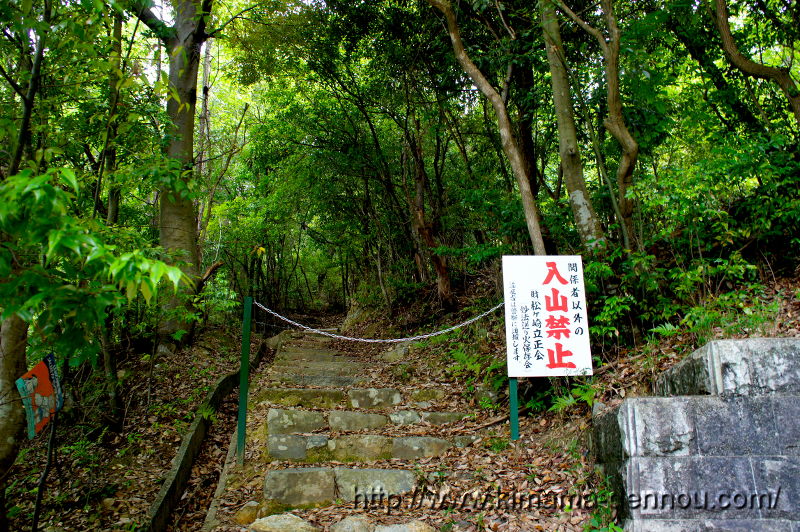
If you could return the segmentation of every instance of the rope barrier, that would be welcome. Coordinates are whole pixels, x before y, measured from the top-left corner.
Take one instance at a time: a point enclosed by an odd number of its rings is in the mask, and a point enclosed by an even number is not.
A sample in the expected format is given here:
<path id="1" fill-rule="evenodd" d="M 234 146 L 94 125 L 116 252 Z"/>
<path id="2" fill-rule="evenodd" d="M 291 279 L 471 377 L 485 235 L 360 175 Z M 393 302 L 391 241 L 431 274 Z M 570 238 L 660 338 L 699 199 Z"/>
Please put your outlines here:
<path id="1" fill-rule="evenodd" d="M 306 326 L 281 315 L 258 302 L 254 300 L 254 304 L 266 312 L 294 326 L 307 331 L 336 339 L 369 343 L 398 343 L 408 341 L 420 340 L 445 334 L 475 322 L 492 313 L 503 306 L 504 302 L 499 303 L 499 304 L 483 313 L 457 325 L 448 328 L 443 330 L 431 333 L 403 338 L 393 339 L 358 338 L 339 335 L 323 331 Z"/>

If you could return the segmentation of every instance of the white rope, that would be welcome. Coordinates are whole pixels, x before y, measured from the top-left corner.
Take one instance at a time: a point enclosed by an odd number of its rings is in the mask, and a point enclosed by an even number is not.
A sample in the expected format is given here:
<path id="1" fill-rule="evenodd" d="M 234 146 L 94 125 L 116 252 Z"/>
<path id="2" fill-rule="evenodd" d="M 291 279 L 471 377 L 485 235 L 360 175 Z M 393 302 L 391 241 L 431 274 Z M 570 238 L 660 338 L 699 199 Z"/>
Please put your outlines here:
<path id="1" fill-rule="evenodd" d="M 426 334 L 403 338 L 393 339 L 358 338 L 339 335 L 326 332 L 306 326 L 281 315 L 274 311 L 264 306 L 257 301 L 253 303 L 266 312 L 294 326 L 307 331 L 336 339 L 361 342 L 370 343 L 396 343 L 408 341 L 420 340 L 444 334 L 468 325 L 492 313 L 503 306 L 504 301 L 489 310 L 464 322 L 440 331 Z"/>

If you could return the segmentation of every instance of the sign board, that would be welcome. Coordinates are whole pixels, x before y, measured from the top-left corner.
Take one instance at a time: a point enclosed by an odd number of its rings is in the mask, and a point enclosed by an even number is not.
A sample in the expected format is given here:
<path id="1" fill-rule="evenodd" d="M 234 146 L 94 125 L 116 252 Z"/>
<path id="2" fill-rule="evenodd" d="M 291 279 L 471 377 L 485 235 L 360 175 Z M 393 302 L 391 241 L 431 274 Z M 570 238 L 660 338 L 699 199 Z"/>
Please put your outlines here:
<path id="1" fill-rule="evenodd" d="M 22 398 L 27 420 L 27 433 L 29 439 L 33 439 L 44 427 L 50 420 L 51 416 L 63 406 L 63 394 L 58 376 L 55 360 L 52 353 L 16 381 L 17 388 Z"/>
<path id="2" fill-rule="evenodd" d="M 508 377 L 542 377 L 592 375 L 592 368 L 582 263 L 581 256 L 503 256 L 503 265 L 508 371 Z"/>

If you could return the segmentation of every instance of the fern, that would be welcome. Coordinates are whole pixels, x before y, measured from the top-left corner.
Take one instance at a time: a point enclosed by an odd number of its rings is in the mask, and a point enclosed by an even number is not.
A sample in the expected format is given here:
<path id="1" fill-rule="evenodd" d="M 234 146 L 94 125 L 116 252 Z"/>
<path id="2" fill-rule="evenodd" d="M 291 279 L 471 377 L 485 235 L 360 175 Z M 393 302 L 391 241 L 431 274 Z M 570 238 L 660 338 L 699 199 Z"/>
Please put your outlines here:
<path id="1" fill-rule="evenodd" d="M 649 330 L 651 332 L 657 334 L 661 336 L 666 337 L 674 336 L 680 334 L 681 330 L 677 327 L 670 323 L 666 322 Z"/>
<path id="2" fill-rule="evenodd" d="M 571 394 L 568 395 L 560 396 L 555 399 L 549 410 L 553 412 L 560 413 L 565 411 L 573 406 L 577 403 L 577 399 Z"/>

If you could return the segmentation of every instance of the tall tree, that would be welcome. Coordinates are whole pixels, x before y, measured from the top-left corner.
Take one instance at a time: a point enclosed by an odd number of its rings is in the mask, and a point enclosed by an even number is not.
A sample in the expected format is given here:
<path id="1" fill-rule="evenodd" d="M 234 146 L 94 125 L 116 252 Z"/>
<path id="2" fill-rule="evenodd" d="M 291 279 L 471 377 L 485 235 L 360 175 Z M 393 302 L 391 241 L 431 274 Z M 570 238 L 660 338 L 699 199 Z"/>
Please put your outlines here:
<path id="1" fill-rule="evenodd" d="M 109 113 L 108 124 L 106 129 L 105 148 L 101 154 L 104 164 L 100 175 L 105 175 L 108 180 L 113 180 L 113 173 L 117 168 L 117 136 L 119 117 L 117 112 L 121 96 L 121 85 L 123 77 L 122 68 L 122 36 L 123 14 L 115 11 L 113 18 L 112 38 L 111 42 L 112 50 L 109 78 Z M 109 187 L 107 210 L 107 222 L 110 226 L 118 223 L 121 194 L 119 183 L 110 182 Z M 96 209 L 101 189 L 100 182 L 97 184 L 95 207 Z"/>
<path id="2" fill-rule="evenodd" d="M 169 56 L 167 114 L 170 121 L 167 131 L 166 155 L 175 163 L 175 173 L 170 181 L 162 185 L 160 192 L 160 215 L 159 228 L 161 245 L 186 263 L 184 271 L 189 277 L 196 280 L 199 274 L 199 256 L 196 217 L 196 206 L 189 194 L 188 181 L 193 178 L 195 113 L 197 100 L 197 83 L 202 44 L 211 36 L 206 30 L 213 0 L 178 0 L 173 3 L 174 23 L 170 26 L 154 14 L 151 0 L 139 0 L 132 5 L 133 11 L 139 19 L 151 29 L 164 45 Z M 190 326 L 174 315 L 161 324 L 160 335 L 167 337 Z M 177 311 L 182 307 L 178 298 L 171 298 L 169 310 Z"/>
<path id="3" fill-rule="evenodd" d="M 558 20 L 553 0 L 540 0 L 542 30 L 550 69 L 553 98 L 558 126 L 561 167 L 569 196 L 569 201 L 581 240 L 587 249 L 592 249 L 605 240 L 599 219 L 590 200 L 586 187 L 577 135 L 565 54 Z"/>
<path id="4" fill-rule="evenodd" d="M 627 192 L 633 182 L 633 175 L 638 158 L 639 150 L 638 143 L 629 130 L 622 112 L 622 101 L 620 87 L 620 72 L 619 63 L 621 34 L 613 6 L 612 0 L 601 0 L 602 17 L 606 25 L 606 33 L 588 24 L 576 14 L 562 1 L 561 9 L 585 31 L 597 40 L 603 56 L 606 77 L 607 115 L 604 121 L 604 126 L 617 141 L 621 149 L 621 154 L 616 176 L 618 189 L 618 210 L 622 219 L 619 221 L 626 249 L 631 249 L 635 235 L 633 223 L 633 201 L 627 197 Z"/>
<path id="5" fill-rule="evenodd" d="M 456 15 L 449 0 L 428 0 L 429 4 L 439 10 L 445 17 L 448 33 L 450 37 L 456 58 L 464 70 L 483 94 L 491 103 L 495 112 L 503 150 L 508 159 L 519 188 L 526 221 L 530 238 L 536 254 L 546 254 L 541 228 L 541 217 L 537 203 L 532 191 L 527 167 L 524 157 L 514 133 L 505 100 L 471 59 L 467 53 L 461 37 Z"/>

